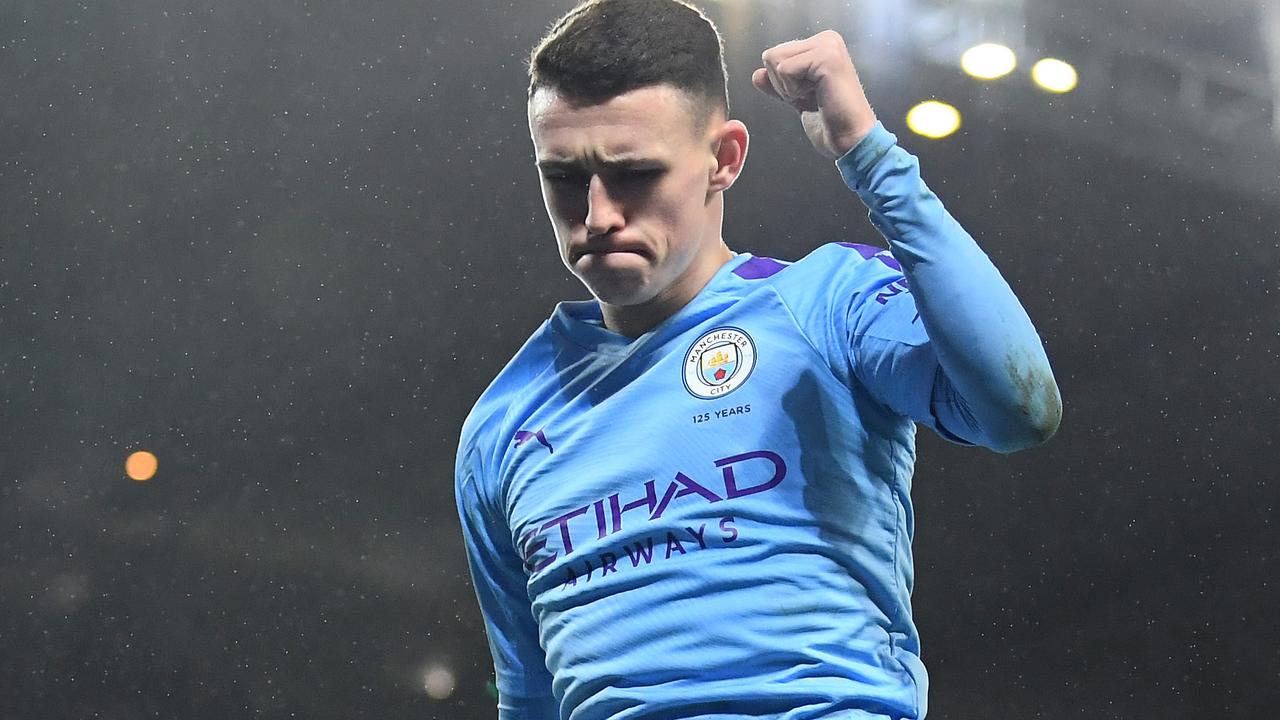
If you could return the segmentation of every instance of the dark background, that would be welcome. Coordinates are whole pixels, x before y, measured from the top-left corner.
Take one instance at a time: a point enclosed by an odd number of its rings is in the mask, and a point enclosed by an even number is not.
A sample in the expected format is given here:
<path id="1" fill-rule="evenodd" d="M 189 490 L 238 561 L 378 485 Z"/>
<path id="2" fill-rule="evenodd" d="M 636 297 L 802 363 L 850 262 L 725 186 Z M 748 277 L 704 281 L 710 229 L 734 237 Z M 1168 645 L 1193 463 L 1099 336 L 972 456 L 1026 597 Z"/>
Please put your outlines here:
<path id="1" fill-rule="evenodd" d="M 106 5 L 12 0 L 0 6 L 0 718 L 390 717 L 493 718 L 492 667 L 465 564 L 452 493 L 457 431 L 474 398 L 558 300 L 587 296 L 560 264 L 541 202 L 524 115 L 524 58 L 547 24 L 572 2 L 139 2 Z M 1040 329 L 1066 400 L 1062 428 L 1050 445 L 1011 456 L 955 448 L 922 431 L 915 484 L 917 581 L 914 604 L 932 680 L 930 718 L 1269 718 L 1280 701 L 1276 427 L 1280 427 L 1280 187 L 1204 181 L 1196 167 L 1026 122 L 1028 108 L 1085 123 L 1103 111 L 1082 101 L 980 87 L 957 73 L 903 66 L 862 75 L 882 120 L 922 162 L 925 178 L 1003 270 Z M 830 239 L 883 244 L 829 162 L 812 151 L 791 111 L 753 92 L 748 77 L 764 47 L 830 26 L 820 16 L 761 2 L 705 6 L 726 35 L 734 112 L 753 132 L 746 172 L 728 195 L 724 236 L 732 248 L 793 260 Z M 1131 27 L 1234 54 L 1254 26 L 1240 4 L 1178 20 L 1150 3 L 1129 2 L 1096 7 Z M 911 103 L 932 95 L 950 100 L 967 114 L 960 133 L 940 142 L 914 136 L 901 120 Z M 1146 130 L 1200 153 L 1206 145 L 1154 104 Z M 145 484 L 125 477 L 123 459 L 140 448 L 159 456 L 160 472 Z M 454 689 L 427 693 L 424 675 L 451 673 Z"/>

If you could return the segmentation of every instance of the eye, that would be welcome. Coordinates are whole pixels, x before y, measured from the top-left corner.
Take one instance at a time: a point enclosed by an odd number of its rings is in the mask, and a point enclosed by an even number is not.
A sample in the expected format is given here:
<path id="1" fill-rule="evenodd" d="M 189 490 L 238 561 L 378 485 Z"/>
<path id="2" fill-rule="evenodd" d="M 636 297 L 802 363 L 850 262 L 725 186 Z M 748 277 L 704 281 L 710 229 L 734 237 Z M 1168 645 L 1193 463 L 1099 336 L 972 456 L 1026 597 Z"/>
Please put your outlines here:
<path id="1" fill-rule="evenodd" d="M 609 171 L 606 177 L 608 183 L 629 184 L 640 184 L 655 180 L 666 171 L 662 168 L 638 169 Z M 567 172 L 555 171 L 544 174 L 543 178 L 546 182 L 559 187 L 575 187 L 588 184 L 590 177 L 587 173 Z"/>
<path id="2" fill-rule="evenodd" d="M 663 169 L 654 168 L 649 169 L 635 170 L 626 171 L 619 174 L 623 180 L 630 181 L 641 181 L 654 180 L 663 173 Z"/>
<path id="3" fill-rule="evenodd" d="M 644 187 L 656 181 L 663 173 L 663 169 L 636 169 L 632 170 L 622 170 L 612 173 L 609 177 L 609 182 L 621 187 L 632 188 L 639 188 Z"/>
<path id="4" fill-rule="evenodd" d="M 574 173 L 553 173 L 544 175 L 545 180 L 550 183 L 559 185 L 586 184 L 587 179 L 585 175 Z"/>

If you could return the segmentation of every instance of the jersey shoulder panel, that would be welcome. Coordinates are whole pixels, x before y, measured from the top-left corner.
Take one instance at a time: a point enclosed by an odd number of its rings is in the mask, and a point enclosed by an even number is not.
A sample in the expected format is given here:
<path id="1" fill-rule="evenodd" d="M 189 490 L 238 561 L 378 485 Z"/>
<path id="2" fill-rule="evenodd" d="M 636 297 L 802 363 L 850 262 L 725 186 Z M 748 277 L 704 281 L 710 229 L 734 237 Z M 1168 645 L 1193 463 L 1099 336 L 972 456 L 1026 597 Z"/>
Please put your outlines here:
<path id="1" fill-rule="evenodd" d="M 787 265 L 784 272 L 778 272 L 773 281 L 778 290 L 789 303 L 796 303 L 841 300 L 843 305 L 858 300 L 868 291 L 877 289 L 902 277 L 901 266 L 888 249 L 868 245 L 846 242 L 831 242 L 816 248 L 803 258 Z"/>
<path id="2" fill-rule="evenodd" d="M 779 265 L 763 282 L 769 283 L 778 294 L 811 344 L 826 357 L 832 369 L 842 378 L 847 377 L 849 352 L 859 321 L 859 314 L 865 310 L 879 311 L 889 297 L 906 291 L 906 284 L 899 264 L 887 249 L 854 243 L 832 242 L 820 246 L 798 261 Z"/>

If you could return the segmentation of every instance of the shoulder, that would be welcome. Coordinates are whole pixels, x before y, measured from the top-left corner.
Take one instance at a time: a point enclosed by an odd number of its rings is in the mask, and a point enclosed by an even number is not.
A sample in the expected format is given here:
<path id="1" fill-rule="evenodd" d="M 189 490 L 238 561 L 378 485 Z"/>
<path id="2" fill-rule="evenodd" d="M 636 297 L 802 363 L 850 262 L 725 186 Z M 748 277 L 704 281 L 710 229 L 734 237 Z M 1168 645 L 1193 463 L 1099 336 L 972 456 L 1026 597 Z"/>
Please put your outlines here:
<path id="1" fill-rule="evenodd" d="M 519 422 L 525 408 L 534 394 L 531 390 L 541 384 L 543 379 L 554 372 L 555 347 L 549 322 L 545 321 L 532 334 L 499 372 L 477 399 L 462 425 L 458 451 L 458 465 L 469 459 L 480 469 L 495 466 L 499 451 L 507 445 L 503 440 L 505 428 Z"/>
<path id="2" fill-rule="evenodd" d="M 846 299 L 852 299 L 862 292 L 878 288 L 902 277 L 901 266 L 888 249 L 850 242 L 831 242 L 818 247 L 802 258 L 790 263 L 780 263 L 778 270 L 770 279 L 785 299 L 792 300 L 836 296 Z"/>
<path id="3" fill-rule="evenodd" d="M 785 261 L 757 255 L 739 265 L 734 271 L 735 275 L 747 280 L 768 279 L 799 276 L 828 272 L 833 269 L 845 270 L 871 262 L 871 267 L 884 267 L 900 273 L 902 267 L 887 248 L 842 241 L 823 244 L 796 261 Z"/>
<path id="4" fill-rule="evenodd" d="M 902 267 L 887 248 L 850 242 L 831 242 L 817 248 L 794 265 L 803 265 L 813 272 L 828 272 L 832 270 L 847 270 L 858 268 L 869 271 L 885 268 L 900 273 Z"/>

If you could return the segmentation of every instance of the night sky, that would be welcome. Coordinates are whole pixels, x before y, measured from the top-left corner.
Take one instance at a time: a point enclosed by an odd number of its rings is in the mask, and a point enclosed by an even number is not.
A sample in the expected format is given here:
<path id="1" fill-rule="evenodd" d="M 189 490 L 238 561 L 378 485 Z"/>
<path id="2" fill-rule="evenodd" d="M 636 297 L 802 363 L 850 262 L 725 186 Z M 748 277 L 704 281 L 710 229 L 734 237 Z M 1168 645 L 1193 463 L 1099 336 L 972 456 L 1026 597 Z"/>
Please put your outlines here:
<path id="1" fill-rule="evenodd" d="M 547 24 L 572 2 L 167 2 L 143 0 L 123 6 L 12 0 L 0 11 L 0 718 L 493 718 L 492 665 L 466 566 L 454 504 L 452 468 L 459 427 L 474 399 L 559 300 L 588 296 L 560 264 L 538 187 L 524 111 L 524 58 Z M 1008 109 L 962 76 L 904 69 L 862 78 L 883 122 L 921 161 L 925 179 L 1011 281 L 1044 339 L 1065 400 L 1062 429 L 1047 446 L 1009 456 L 949 445 L 922 429 L 916 477 L 916 617 L 931 678 L 930 718 L 1268 718 L 1280 701 L 1280 537 L 1274 517 L 1280 501 L 1280 182 L 1243 191 L 1200 179 L 1196 170 L 1014 121 Z M 733 18 L 707 4 L 726 36 L 734 113 L 752 132 L 746 171 L 726 197 L 725 240 L 733 249 L 792 260 L 833 239 L 884 245 L 831 164 L 811 149 L 794 115 L 750 88 L 752 58 L 769 45 L 820 30 L 796 13 L 773 25 L 764 1 Z M 935 94 L 970 110 L 961 133 L 936 143 L 911 134 L 902 119 L 910 103 Z M 156 477 L 140 483 L 124 474 L 125 457 L 140 449 L 159 457 Z M 1152 112 L 1151 131 L 1198 148 L 1206 143 Z M 1089 118 L 1068 96 L 1055 106 Z M 1030 91 L 1018 102 L 1052 102 Z M 1212 45 L 1209 30 L 1186 37 Z"/>

